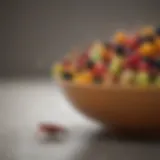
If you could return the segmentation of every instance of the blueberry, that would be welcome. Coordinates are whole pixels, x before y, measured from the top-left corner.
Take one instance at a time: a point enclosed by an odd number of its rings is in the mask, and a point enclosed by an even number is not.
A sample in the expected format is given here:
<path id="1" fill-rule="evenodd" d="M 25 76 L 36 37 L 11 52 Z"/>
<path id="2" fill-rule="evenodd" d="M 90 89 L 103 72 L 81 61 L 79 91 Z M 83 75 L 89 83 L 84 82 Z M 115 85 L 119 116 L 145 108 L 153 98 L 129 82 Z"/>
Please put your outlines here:
<path id="1" fill-rule="evenodd" d="M 117 55 L 125 55 L 125 53 L 126 51 L 124 46 L 119 45 L 115 47 L 115 52 L 116 50 Z"/>
<path id="2" fill-rule="evenodd" d="M 160 27 L 156 29 L 156 33 L 159 37 L 160 36 Z"/>
<path id="3" fill-rule="evenodd" d="M 94 65 L 94 62 L 90 60 L 88 60 L 87 63 L 87 68 L 89 69 L 93 69 Z"/>
<path id="4" fill-rule="evenodd" d="M 67 72 L 63 72 L 62 74 L 62 78 L 66 80 L 72 80 L 73 76 L 71 73 Z"/>
<path id="5" fill-rule="evenodd" d="M 155 63 L 156 66 L 159 70 L 160 68 L 160 59 L 157 59 Z"/>

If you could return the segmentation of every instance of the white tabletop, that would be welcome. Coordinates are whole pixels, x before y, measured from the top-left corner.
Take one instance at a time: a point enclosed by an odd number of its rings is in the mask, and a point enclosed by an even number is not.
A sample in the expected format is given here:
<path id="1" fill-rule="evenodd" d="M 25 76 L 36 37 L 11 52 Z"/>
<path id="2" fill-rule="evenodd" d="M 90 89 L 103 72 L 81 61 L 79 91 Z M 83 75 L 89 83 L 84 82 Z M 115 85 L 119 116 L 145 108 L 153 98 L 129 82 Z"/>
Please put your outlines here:
<path id="1" fill-rule="evenodd" d="M 124 140 L 119 140 L 115 137 L 102 139 L 99 138 L 99 131 L 100 125 L 88 119 L 76 111 L 71 105 L 63 96 L 58 87 L 52 82 L 48 80 L 42 79 L 40 80 L 12 80 L 7 81 L 3 80 L 0 81 L 0 159 L 7 160 L 36 160 L 34 159 L 43 160 L 107 160 L 139 160 L 143 159 L 146 160 L 155 159 L 159 160 L 160 158 L 159 154 L 160 148 L 159 142 L 136 141 Z M 58 142 L 42 143 L 36 136 L 36 129 L 38 122 L 51 122 L 64 125 L 68 130 L 69 132 L 63 141 Z"/>

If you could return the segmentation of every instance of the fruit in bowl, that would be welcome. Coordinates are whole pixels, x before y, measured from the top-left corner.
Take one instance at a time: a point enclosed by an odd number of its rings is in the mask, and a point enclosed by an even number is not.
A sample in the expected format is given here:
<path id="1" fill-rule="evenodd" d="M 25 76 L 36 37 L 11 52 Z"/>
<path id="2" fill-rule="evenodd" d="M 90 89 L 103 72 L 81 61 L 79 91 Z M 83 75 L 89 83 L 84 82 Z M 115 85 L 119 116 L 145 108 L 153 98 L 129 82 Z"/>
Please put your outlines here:
<path id="1" fill-rule="evenodd" d="M 145 28 L 136 34 L 131 36 L 124 33 L 117 33 L 111 41 L 105 43 L 98 41 L 90 45 L 91 46 L 81 54 L 77 54 L 76 56 L 71 55 L 64 59 L 54 66 L 54 74 L 58 83 L 63 88 L 65 96 L 72 102 L 74 106 L 86 115 L 101 122 L 106 125 L 133 130 L 160 129 L 160 71 L 160 32 L 159 34 L 160 29 L 149 28 Z"/>

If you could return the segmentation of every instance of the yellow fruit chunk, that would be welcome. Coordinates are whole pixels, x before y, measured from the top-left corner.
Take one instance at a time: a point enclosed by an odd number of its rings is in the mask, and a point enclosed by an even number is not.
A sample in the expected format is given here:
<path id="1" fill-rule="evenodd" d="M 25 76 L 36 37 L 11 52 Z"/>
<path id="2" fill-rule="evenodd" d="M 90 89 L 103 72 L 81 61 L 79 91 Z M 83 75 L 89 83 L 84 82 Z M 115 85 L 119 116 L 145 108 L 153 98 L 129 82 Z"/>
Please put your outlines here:
<path id="1" fill-rule="evenodd" d="M 156 79 L 155 84 L 159 89 L 160 87 L 160 77 L 159 75 Z"/>
<path id="2" fill-rule="evenodd" d="M 59 63 L 56 64 L 51 67 L 51 72 L 52 76 L 56 74 L 60 74 L 63 70 L 63 66 Z"/>
<path id="3" fill-rule="evenodd" d="M 136 85 L 141 86 L 148 86 L 149 84 L 149 74 L 146 72 L 140 72 L 138 73 L 137 73 L 135 81 Z"/>
<path id="4" fill-rule="evenodd" d="M 147 43 L 142 44 L 139 49 L 140 54 L 143 56 L 154 56 L 156 54 L 157 50 L 157 49 L 156 45 L 149 42 L 145 42 Z"/>
<path id="5" fill-rule="evenodd" d="M 148 26 L 144 28 L 140 31 L 140 35 L 143 36 L 149 36 L 154 34 L 154 30 L 152 26 Z"/>
<path id="6" fill-rule="evenodd" d="M 135 72 L 131 70 L 130 71 L 129 69 L 125 71 L 121 74 L 120 79 L 120 83 L 123 85 L 132 84 L 134 82 L 135 78 Z"/>
<path id="7" fill-rule="evenodd" d="M 119 44 L 125 44 L 127 39 L 127 37 L 123 32 L 119 32 L 117 33 L 116 33 L 114 37 L 114 41 Z"/>
<path id="8" fill-rule="evenodd" d="M 160 38 L 157 38 L 155 41 L 155 45 L 157 46 L 157 50 L 160 51 Z"/>
<path id="9" fill-rule="evenodd" d="M 101 53 L 102 50 L 104 46 L 102 42 L 100 41 L 95 41 L 92 45 L 90 49 L 90 53 L 93 54 L 96 52 Z"/>
<path id="10" fill-rule="evenodd" d="M 78 84 L 90 84 L 92 82 L 93 78 L 91 73 L 89 72 L 83 72 L 85 73 L 80 73 L 76 75 L 75 74 L 74 81 L 77 85 Z"/>
<path id="11" fill-rule="evenodd" d="M 112 73 L 114 75 L 119 75 L 121 71 L 122 67 L 122 66 L 124 59 L 118 56 L 115 56 L 112 60 L 110 65 L 109 68 L 110 73 Z"/>

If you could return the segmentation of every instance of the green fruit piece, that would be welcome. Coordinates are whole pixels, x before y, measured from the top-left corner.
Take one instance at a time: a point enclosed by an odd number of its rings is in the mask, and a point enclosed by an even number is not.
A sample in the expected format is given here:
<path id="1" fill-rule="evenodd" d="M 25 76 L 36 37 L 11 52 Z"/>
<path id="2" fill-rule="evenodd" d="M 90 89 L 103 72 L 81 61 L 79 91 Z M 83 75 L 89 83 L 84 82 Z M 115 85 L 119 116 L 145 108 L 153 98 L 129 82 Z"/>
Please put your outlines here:
<path id="1" fill-rule="evenodd" d="M 137 72 L 136 79 L 136 84 L 140 86 L 148 86 L 150 81 L 150 78 L 148 73 L 146 72 L 139 72 L 138 74 Z"/>
<path id="2" fill-rule="evenodd" d="M 92 60 L 90 61 L 97 62 L 102 60 L 102 56 L 97 52 L 95 53 L 93 53 L 90 58 Z"/>
<path id="3" fill-rule="evenodd" d="M 160 76 L 158 76 L 155 81 L 155 85 L 158 87 L 160 87 Z"/>
<path id="4" fill-rule="evenodd" d="M 109 70 L 113 75 L 119 75 L 122 69 L 123 58 L 118 56 L 115 56 L 112 60 L 110 65 Z"/>
<path id="5" fill-rule="evenodd" d="M 120 79 L 120 83 L 125 85 L 126 84 L 132 84 L 135 80 L 135 72 L 131 70 L 128 70 L 124 71 L 121 75 Z"/>
<path id="6" fill-rule="evenodd" d="M 90 60 L 92 60 L 94 62 L 101 61 L 102 59 L 102 55 L 103 47 L 104 47 L 102 43 L 98 41 L 94 43 L 90 50 Z"/>

